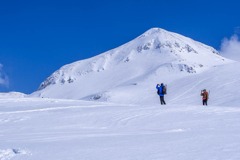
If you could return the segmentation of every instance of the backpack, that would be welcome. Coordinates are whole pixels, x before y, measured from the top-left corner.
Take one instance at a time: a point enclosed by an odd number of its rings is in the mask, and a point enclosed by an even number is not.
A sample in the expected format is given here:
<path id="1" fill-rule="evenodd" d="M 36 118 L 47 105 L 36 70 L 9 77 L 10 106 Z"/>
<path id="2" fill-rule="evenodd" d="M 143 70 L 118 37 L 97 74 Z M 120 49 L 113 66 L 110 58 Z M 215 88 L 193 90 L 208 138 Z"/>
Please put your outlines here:
<path id="1" fill-rule="evenodd" d="M 163 92 L 163 94 L 167 94 L 167 91 L 166 86 L 163 86 L 162 94 Z"/>
<path id="2" fill-rule="evenodd" d="M 162 92 L 160 94 L 160 90 L 158 88 L 157 93 L 158 95 L 161 94 L 167 94 L 167 91 L 166 86 L 163 86 Z"/>

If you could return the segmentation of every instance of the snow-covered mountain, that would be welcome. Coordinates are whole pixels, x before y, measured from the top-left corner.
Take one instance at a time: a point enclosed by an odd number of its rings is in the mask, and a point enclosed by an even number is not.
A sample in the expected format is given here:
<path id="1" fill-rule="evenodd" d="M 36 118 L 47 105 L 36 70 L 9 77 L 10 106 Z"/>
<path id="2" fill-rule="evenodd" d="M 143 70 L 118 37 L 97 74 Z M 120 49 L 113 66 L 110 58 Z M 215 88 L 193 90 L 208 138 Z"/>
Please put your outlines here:
<path id="1" fill-rule="evenodd" d="M 106 52 L 94 57 L 69 64 L 62 67 L 45 80 L 40 86 L 39 90 L 32 94 L 35 96 L 57 98 L 77 99 L 96 100 L 130 103 L 144 102 L 148 103 L 155 95 L 155 85 L 162 82 L 169 84 L 173 83 L 183 78 L 198 74 L 217 66 L 229 63 L 231 61 L 220 56 L 216 50 L 211 47 L 181 35 L 158 28 L 152 28 L 135 39 L 119 47 Z"/>
<path id="2" fill-rule="evenodd" d="M 40 89 L 30 96 L 15 92 L 0 94 L 0 160 L 18 160 L 22 159 L 35 160 L 55 160 L 78 159 L 94 160 L 98 159 L 111 160 L 157 160 L 161 159 L 168 160 L 210 160 L 214 159 L 221 160 L 240 160 L 240 130 L 239 126 L 240 120 L 239 114 L 240 94 L 240 62 L 234 62 L 218 55 L 217 51 L 210 47 L 180 35 L 160 29 L 154 28 L 132 41 L 122 46 L 89 59 L 76 62 L 64 66 L 54 73 L 41 84 Z M 156 93 L 155 85 L 162 82 L 167 83 L 168 94 L 166 96 L 167 105 L 159 106 L 159 96 Z M 206 88 L 209 92 L 208 106 L 202 106 L 201 101 L 200 90 Z M 95 101 L 71 100 L 73 99 L 96 100 Z M 49 97 L 62 98 L 70 99 L 53 99 Z M 30 97 L 39 96 L 44 98 Z"/>

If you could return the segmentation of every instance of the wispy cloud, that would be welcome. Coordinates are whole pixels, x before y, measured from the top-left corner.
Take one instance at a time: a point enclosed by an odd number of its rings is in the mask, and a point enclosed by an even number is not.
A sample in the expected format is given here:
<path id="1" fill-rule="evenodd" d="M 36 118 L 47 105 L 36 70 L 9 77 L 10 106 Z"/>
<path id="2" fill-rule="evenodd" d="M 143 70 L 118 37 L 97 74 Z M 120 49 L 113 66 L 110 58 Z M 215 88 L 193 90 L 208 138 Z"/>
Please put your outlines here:
<path id="1" fill-rule="evenodd" d="M 238 36 L 240 32 L 240 28 L 238 26 L 235 30 L 235 34 L 229 39 L 228 38 L 224 38 L 221 45 L 221 49 L 220 51 L 221 55 L 225 57 L 233 60 L 240 61 L 240 45 L 239 36 Z"/>
<path id="2" fill-rule="evenodd" d="M 3 70 L 3 66 L 0 62 L 0 86 L 2 86 L 6 87 L 10 84 L 9 83 L 8 77 Z"/>

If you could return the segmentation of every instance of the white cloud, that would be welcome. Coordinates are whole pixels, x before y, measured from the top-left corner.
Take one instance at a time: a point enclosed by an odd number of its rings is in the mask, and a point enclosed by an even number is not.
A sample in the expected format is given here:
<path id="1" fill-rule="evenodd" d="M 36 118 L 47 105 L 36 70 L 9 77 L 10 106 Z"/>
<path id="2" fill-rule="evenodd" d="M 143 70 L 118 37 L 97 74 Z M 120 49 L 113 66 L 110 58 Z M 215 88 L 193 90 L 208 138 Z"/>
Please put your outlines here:
<path id="1" fill-rule="evenodd" d="M 230 39 L 226 38 L 224 38 L 221 45 L 221 49 L 220 51 L 221 55 L 225 57 L 233 60 L 240 61 L 240 42 L 237 34 L 234 34 Z"/>
<path id="2" fill-rule="evenodd" d="M 4 73 L 3 69 L 3 65 L 1 63 L 0 66 L 0 86 L 4 86 L 7 87 L 9 83 L 8 78 L 8 76 Z"/>

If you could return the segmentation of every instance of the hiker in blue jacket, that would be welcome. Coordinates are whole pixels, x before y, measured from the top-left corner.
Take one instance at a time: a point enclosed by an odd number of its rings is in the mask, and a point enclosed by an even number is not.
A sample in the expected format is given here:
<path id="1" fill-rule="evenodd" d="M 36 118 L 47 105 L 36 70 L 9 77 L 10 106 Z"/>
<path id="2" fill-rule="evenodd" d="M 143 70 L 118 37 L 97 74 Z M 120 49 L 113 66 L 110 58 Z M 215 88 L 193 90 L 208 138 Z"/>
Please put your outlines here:
<path id="1" fill-rule="evenodd" d="M 156 87 L 157 91 L 157 92 L 160 98 L 160 102 L 162 106 L 163 104 L 166 105 L 164 98 L 164 94 L 166 94 L 166 88 L 163 84 L 162 82 L 160 86 L 158 83 Z"/>

